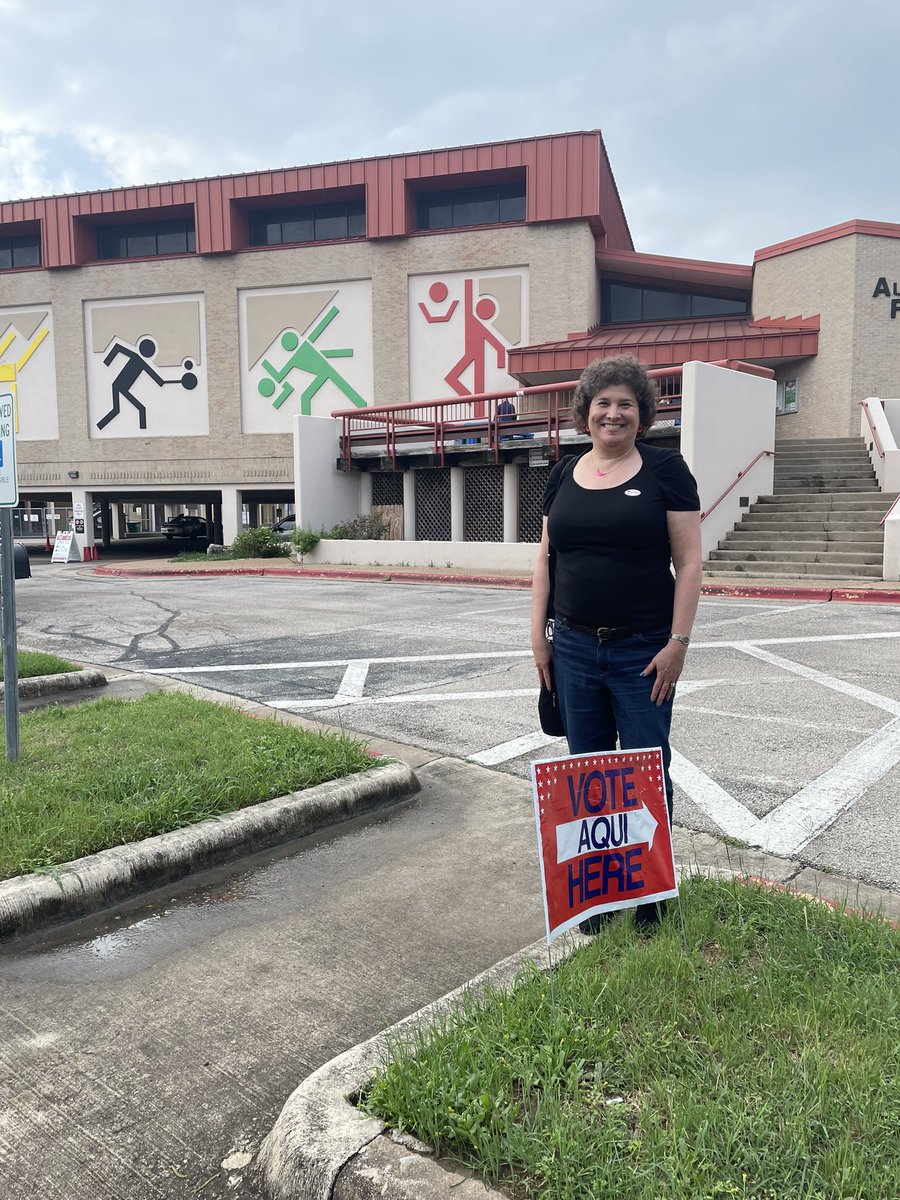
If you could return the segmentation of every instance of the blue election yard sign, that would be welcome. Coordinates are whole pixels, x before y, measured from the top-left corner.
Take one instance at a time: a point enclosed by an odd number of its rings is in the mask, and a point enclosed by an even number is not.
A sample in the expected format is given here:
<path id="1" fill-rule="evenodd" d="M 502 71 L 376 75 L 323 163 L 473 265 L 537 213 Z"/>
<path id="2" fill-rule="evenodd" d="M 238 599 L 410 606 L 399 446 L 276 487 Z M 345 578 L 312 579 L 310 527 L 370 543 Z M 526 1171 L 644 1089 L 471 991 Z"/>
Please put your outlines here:
<path id="1" fill-rule="evenodd" d="M 15 447 L 15 397 L 9 392 L 0 394 L 0 507 L 15 507 L 18 501 L 18 490 Z"/>

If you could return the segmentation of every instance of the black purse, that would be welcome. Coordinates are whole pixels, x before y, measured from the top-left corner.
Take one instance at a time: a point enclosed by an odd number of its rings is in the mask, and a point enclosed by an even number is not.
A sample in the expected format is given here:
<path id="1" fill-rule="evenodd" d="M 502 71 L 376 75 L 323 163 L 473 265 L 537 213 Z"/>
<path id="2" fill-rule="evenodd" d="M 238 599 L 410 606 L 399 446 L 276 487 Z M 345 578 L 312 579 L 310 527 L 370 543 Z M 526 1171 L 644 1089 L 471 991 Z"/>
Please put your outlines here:
<path id="1" fill-rule="evenodd" d="M 559 705 L 553 666 L 551 661 L 550 668 L 551 687 L 549 689 L 542 681 L 538 703 L 538 710 L 541 728 L 544 733 L 550 736 L 557 737 L 566 736 Z"/>

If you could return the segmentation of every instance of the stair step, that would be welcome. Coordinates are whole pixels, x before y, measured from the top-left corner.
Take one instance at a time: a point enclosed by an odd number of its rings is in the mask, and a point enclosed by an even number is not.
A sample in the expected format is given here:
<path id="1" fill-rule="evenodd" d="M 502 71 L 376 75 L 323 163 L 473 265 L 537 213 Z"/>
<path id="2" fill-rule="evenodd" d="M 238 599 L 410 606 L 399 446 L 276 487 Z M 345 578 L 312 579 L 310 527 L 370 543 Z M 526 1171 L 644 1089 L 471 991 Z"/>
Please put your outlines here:
<path id="1" fill-rule="evenodd" d="M 820 563 L 764 562 L 749 564 L 745 562 L 704 562 L 704 569 L 713 573 L 765 576 L 776 574 L 794 576 L 815 576 L 821 578 L 845 579 L 850 577 L 859 578 L 882 579 L 882 566 L 872 566 L 848 564 L 842 566 Z"/>
<path id="2" fill-rule="evenodd" d="M 753 551 L 749 551 L 742 547 L 735 549 L 727 548 L 710 551 L 710 560 L 740 562 L 768 562 L 823 563 L 855 565 L 880 565 L 883 561 L 883 553 L 855 551 L 827 551 L 793 550 L 780 546 L 776 548 Z"/>
<path id="3" fill-rule="evenodd" d="M 834 446 L 847 446 L 858 447 L 864 444 L 864 439 L 860 436 L 855 437 L 804 439 L 800 438 L 796 439 L 786 438 L 775 441 L 774 445 L 776 452 L 781 448 L 807 447 L 816 448 Z"/>
<path id="4" fill-rule="evenodd" d="M 797 530 L 799 534 L 805 534 L 810 529 L 836 530 L 879 531 L 882 527 L 877 513 L 870 516 L 833 514 L 830 513 L 824 516 L 812 514 L 775 514 L 771 515 L 753 514 L 745 518 L 741 524 L 743 528 L 761 531 Z"/>
<path id="5" fill-rule="evenodd" d="M 798 494 L 792 497 L 782 494 L 760 495 L 751 507 L 751 511 L 758 508 L 790 510 L 802 509 L 803 505 L 825 510 L 832 506 L 848 511 L 866 510 L 868 509 L 886 511 L 894 501 L 894 496 L 884 493 L 874 494 L 867 492 L 857 494 L 842 492 L 831 497 L 824 493 L 808 494 Z"/>
<path id="6" fill-rule="evenodd" d="M 788 548 L 798 548 L 812 546 L 819 548 L 826 546 L 833 547 L 855 543 L 867 548 L 871 545 L 883 547 L 884 535 L 882 529 L 862 530 L 851 529 L 839 531 L 811 531 L 796 529 L 787 531 L 787 536 L 780 532 L 777 537 L 778 544 Z M 766 530 L 739 526 L 727 534 L 727 542 L 742 546 L 752 544 L 764 548 L 777 539 L 766 536 Z"/>

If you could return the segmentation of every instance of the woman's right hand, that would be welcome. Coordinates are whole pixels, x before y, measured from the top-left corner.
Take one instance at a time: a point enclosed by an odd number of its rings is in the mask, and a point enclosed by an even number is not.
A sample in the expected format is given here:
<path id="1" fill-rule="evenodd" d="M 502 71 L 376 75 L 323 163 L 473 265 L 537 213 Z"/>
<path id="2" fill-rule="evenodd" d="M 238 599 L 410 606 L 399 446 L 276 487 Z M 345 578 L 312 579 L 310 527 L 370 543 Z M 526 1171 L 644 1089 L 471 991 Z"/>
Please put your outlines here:
<path id="1" fill-rule="evenodd" d="M 551 688 L 550 669 L 553 655 L 552 644 L 542 633 L 539 640 L 534 638 L 532 645 L 535 663 L 541 683 L 548 688 Z"/>

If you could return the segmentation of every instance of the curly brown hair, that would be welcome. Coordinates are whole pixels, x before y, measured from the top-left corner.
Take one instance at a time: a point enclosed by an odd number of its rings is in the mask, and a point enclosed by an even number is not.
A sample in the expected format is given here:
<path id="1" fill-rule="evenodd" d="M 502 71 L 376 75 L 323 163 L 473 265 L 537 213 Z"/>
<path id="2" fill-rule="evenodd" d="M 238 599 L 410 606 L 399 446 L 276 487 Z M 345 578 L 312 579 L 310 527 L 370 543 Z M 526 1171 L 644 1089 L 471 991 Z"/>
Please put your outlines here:
<path id="1" fill-rule="evenodd" d="M 642 431 L 649 430 L 655 419 L 658 401 L 658 391 L 645 366 L 632 356 L 624 355 L 611 358 L 594 360 L 585 368 L 578 382 L 572 404 L 572 415 L 574 427 L 581 433 L 587 432 L 587 419 L 591 403 L 598 393 L 608 386 L 625 385 L 634 393 L 638 406 Z"/>

